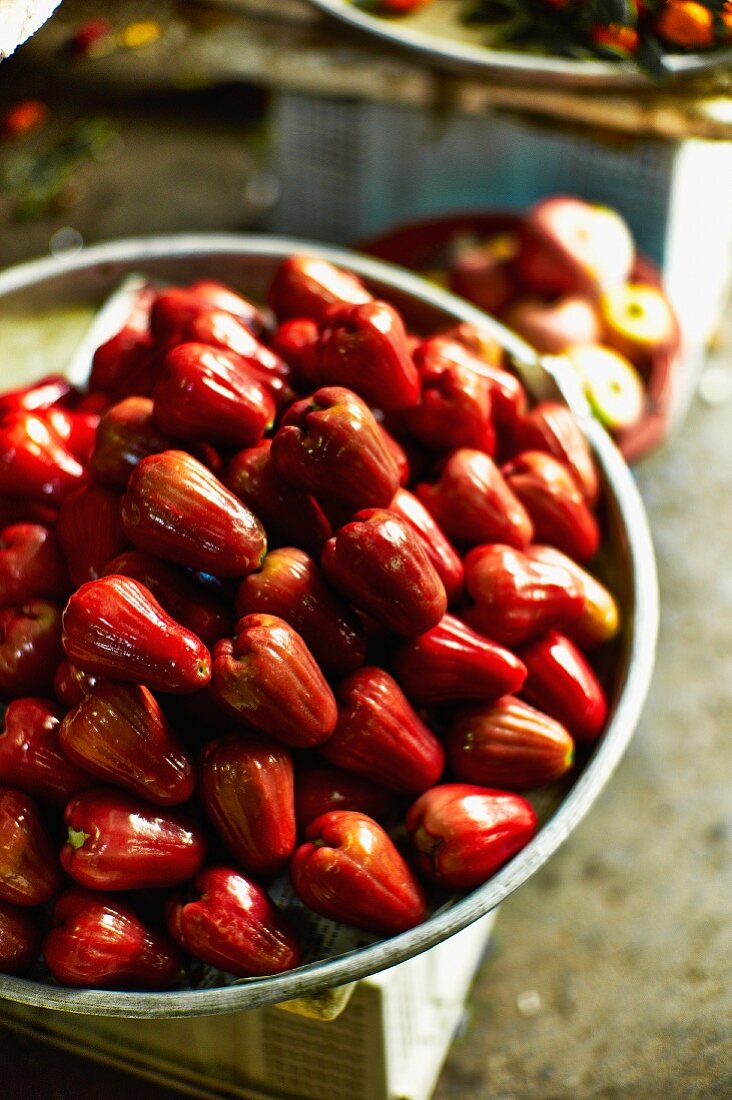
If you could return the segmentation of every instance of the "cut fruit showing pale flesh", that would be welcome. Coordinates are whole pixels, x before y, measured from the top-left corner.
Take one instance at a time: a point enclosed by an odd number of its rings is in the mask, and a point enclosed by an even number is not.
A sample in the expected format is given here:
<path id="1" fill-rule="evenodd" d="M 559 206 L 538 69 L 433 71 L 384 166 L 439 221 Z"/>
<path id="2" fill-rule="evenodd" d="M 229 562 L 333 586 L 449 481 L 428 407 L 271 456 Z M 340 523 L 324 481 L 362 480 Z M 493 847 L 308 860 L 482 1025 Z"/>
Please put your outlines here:
<path id="1" fill-rule="evenodd" d="M 593 413 L 604 426 L 611 430 L 626 428 L 638 420 L 643 411 L 645 403 L 645 388 L 640 374 L 626 358 L 614 350 L 598 344 L 588 344 L 574 347 L 564 354 L 577 374 Z"/>

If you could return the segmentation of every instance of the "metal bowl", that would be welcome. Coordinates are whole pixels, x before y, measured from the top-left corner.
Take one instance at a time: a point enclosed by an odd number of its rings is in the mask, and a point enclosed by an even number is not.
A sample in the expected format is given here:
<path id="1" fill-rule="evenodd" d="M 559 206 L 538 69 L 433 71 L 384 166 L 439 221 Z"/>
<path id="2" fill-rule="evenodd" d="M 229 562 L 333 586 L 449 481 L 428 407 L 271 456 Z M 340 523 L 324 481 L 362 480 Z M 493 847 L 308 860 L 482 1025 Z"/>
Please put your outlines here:
<path id="1" fill-rule="evenodd" d="M 613 571 L 612 583 L 623 607 L 624 628 L 616 649 L 614 676 L 610 691 L 610 718 L 606 731 L 534 839 L 487 883 L 407 932 L 342 955 L 312 963 L 275 977 L 244 979 L 229 985 L 156 993 L 74 990 L 39 981 L 0 975 L 0 996 L 17 1002 L 87 1014 L 135 1017 L 169 1017 L 212 1014 L 267 1005 L 301 997 L 384 970 L 440 943 L 491 910 L 539 869 L 580 822 L 612 774 L 636 728 L 653 670 L 658 620 L 658 596 L 654 554 L 645 512 L 633 479 L 614 444 L 590 415 L 579 391 L 570 389 L 561 375 L 553 376 L 524 342 L 469 304 L 388 263 L 298 240 L 232 235 L 192 235 L 122 241 L 88 248 L 79 254 L 30 262 L 0 273 L 0 326 L 31 331 L 38 318 L 101 303 L 123 277 L 135 271 L 156 279 L 182 282 L 204 277 L 217 278 L 260 300 L 280 259 L 296 251 L 312 251 L 361 276 L 373 290 L 393 301 L 416 331 L 428 332 L 458 321 L 480 325 L 500 341 L 533 396 L 562 393 L 575 410 L 593 450 L 604 486 L 603 518 Z M 57 365 L 44 360 L 45 371 Z"/>
<path id="2" fill-rule="evenodd" d="M 463 0 L 446 0 L 398 17 L 381 16 L 351 0 L 311 0 L 312 4 L 335 19 L 374 36 L 382 41 L 418 53 L 427 61 L 444 68 L 470 73 L 490 73 L 503 80 L 530 81 L 546 85 L 618 88 L 648 88 L 655 82 L 633 63 L 571 58 L 525 51 L 492 48 L 488 41 L 489 26 L 466 25 L 459 21 Z M 664 59 L 669 75 L 674 78 L 686 77 L 729 65 L 732 60 L 732 48 L 721 47 L 703 53 L 667 54 Z"/>

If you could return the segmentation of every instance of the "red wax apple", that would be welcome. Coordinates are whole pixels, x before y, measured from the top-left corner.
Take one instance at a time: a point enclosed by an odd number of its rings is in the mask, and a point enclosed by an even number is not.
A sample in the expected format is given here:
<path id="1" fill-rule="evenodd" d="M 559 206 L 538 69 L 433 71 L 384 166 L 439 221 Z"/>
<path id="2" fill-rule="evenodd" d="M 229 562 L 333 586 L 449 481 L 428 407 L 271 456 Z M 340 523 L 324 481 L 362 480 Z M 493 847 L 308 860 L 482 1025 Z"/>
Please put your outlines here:
<path id="1" fill-rule="evenodd" d="M 386 302 L 376 300 L 358 304 L 331 305 L 321 322 L 319 338 L 310 360 L 309 378 L 315 386 L 340 386 L 353 390 L 369 404 L 390 412 L 416 405 L 420 391 L 420 378 L 410 354 L 403 322 L 396 310 Z"/>
<path id="2" fill-rule="evenodd" d="M 295 891 L 306 905 L 321 915 L 382 935 L 392 935 L 406 930 L 421 922 L 427 916 L 423 890 L 382 827 L 362 813 L 344 810 L 327 813 L 311 822 L 306 829 L 307 840 L 296 850 L 289 867 Z"/>
<path id="3" fill-rule="evenodd" d="M 110 407 L 102 416 L 97 430 L 94 450 L 91 457 L 91 467 L 96 477 L 109 486 L 122 490 L 126 488 L 131 473 L 140 460 L 148 456 L 171 448 L 172 442 L 158 427 L 153 414 L 153 402 L 150 397 L 130 396 Z"/>
<path id="4" fill-rule="evenodd" d="M 381 784 L 328 763 L 312 763 L 300 765 L 297 771 L 295 785 L 295 809 L 298 829 L 302 831 L 314 818 L 334 810 L 356 810 L 383 824 L 394 818 L 397 802 L 395 794 L 386 790 Z"/>
<path id="5" fill-rule="evenodd" d="M 382 625 L 400 634 L 410 636 L 424 632 L 439 622 L 448 607 L 444 585 L 424 549 L 423 542 L 412 526 L 394 512 L 378 509 L 368 509 L 356 513 L 353 522 L 343 527 L 325 544 L 321 556 L 321 564 L 327 577 L 358 609 L 367 613 Z"/>
<path id="6" fill-rule="evenodd" d="M 72 796 L 91 785 L 92 780 L 88 773 L 71 760 L 60 745 L 59 730 L 63 711 L 48 700 L 35 697 L 14 699 L 7 707 L 4 718 L 4 727 L 0 733 L 0 785 L 17 789 L 37 798 L 64 806 Z"/>
<path id="7" fill-rule="evenodd" d="M 296 835 L 293 768 L 291 756 L 287 748 L 282 744 L 242 732 L 242 734 L 208 742 L 203 749 L 200 766 L 200 790 L 204 807 L 240 868 L 256 877 L 270 878 L 283 868 L 294 850 Z"/>
<path id="8" fill-rule="evenodd" d="M 513 653 L 477 633 L 459 619 L 446 614 L 441 621 L 429 631 L 402 644 L 396 652 L 393 661 L 396 678 L 410 699 L 423 706 L 456 701 L 491 700 L 518 690 L 526 677 L 526 667 Z"/>
<path id="9" fill-rule="evenodd" d="M 420 536 L 424 550 L 444 585 L 449 603 L 456 602 L 462 593 L 464 570 L 461 559 L 441 528 L 419 499 L 406 489 L 400 488 L 389 506 L 389 511 L 393 511 L 409 524 Z"/>
<path id="10" fill-rule="evenodd" d="M 234 639 L 222 639 L 214 648 L 214 671 L 212 690 L 215 699 L 225 710 L 242 722 L 272 736 L 285 744 L 297 747 L 309 747 L 320 743 L 330 736 L 335 726 L 337 711 L 333 694 L 303 639 L 287 622 L 276 616 L 264 614 L 249 614 L 237 623 Z"/>
<path id="11" fill-rule="evenodd" d="M 284 260 L 278 269 L 269 290 L 269 304 L 280 321 L 293 317 L 320 320 L 333 304 L 358 304 L 371 301 L 372 297 L 357 277 L 316 256 L 296 255 Z"/>
<path id="12" fill-rule="evenodd" d="M 555 630 L 550 631 L 521 649 L 521 655 L 529 673 L 520 693 L 531 702 L 564 724 L 577 739 L 584 741 L 594 741 L 602 731 L 607 715 L 607 702 L 602 688 L 590 665 L 570 639 Z"/>
<path id="13" fill-rule="evenodd" d="M 524 298 L 513 303 L 502 318 L 506 325 L 523 338 L 541 354 L 560 354 L 573 345 L 597 341 L 600 337 L 601 327 L 597 310 L 591 300 L 580 295 L 569 295 L 554 302 L 546 302 L 540 299 Z"/>
<path id="14" fill-rule="evenodd" d="M 242 576 L 258 566 L 266 553 L 266 534 L 257 517 L 204 466 L 190 455 L 180 451 L 167 451 L 142 459 L 132 472 L 122 504 L 122 517 L 125 533 L 137 548 L 169 561 L 218 576 Z"/>
<path id="15" fill-rule="evenodd" d="M 173 806 L 186 801 L 194 791 L 196 781 L 193 766 L 152 693 L 147 688 L 134 684 L 106 684 L 97 687 L 83 698 L 79 704 L 64 717 L 59 730 L 59 739 L 66 754 L 82 768 L 99 779 L 120 787 L 154 805 Z"/>
<path id="16" fill-rule="evenodd" d="M 162 990 L 175 985 L 181 976 L 183 960 L 177 947 L 166 937 L 146 925 L 129 906 L 113 895 L 73 887 L 59 896 L 55 903 L 51 926 L 43 941 L 43 956 L 53 977 L 64 985 L 84 988 Z"/>
<path id="17" fill-rule="evenodd" d="M 315 498 L 293 487 L 278 474 L 271 457 L 272 440 L 264 439 L 255 446 L 238 452 L 231 458 L 224 479 L 225 485 L 257 515 L 266 528 L 269 545 L 301 547 L 311 553 L 318 553 L 323 543 L 332 533 L 331 525 Z"/>
<path id="18" fill-rule="evenodd" d="M 458 714 L 452 723 L 447 741 L 447 751 L 452 770 L 457 779 L 466 783 L 517 790 L 528 790 L 558 779 L 571 768 L 574 757 L 574 741 L 565 727 L 548 715 L 511 695 L 506 695 L 489 705 L 475 706 Z"/>
<path id="19" fill-rule="evenodd" d="M 69 802 L 65 811 L 68 839 L 59 856 L 62 867 L 78 884 L 93 890 L 128 890 L 174 886 L 194 877 L 204 862 L 206 846 L 202 828 L 191 818 L 174 809 L 154 807 L 113 788 L 98 787 L 81 793 Z"/>
<path id="20" fill-rule="evenodd" d="M 322 754 L 330 763 L 379 783 L 385 788 L 401 793 L 414 794 L 436 783 L 444 768 L 444 753 L 439 740 L 417 715 L 392 677 L 378 667 L 366 666 L 353 673 L 340 683 L 337 690 L 338 720 L 334 733 L 321 747 Z"/>
<path id="21" fill-rule="evenodd" d="M 557 547 L 576 560 L 584 563 L 593 557 L 600 544 L 599 526 L 571 472 L 561 461 L 542 451 L 522 451 L 501 469 L 511 489 L 522 503 L 531 517 L 536 539 Z"/>
<path id="22" fill-rule="evenodd" d="M 207 441 L 221 446 L 242 447 L 254 445 L 273 424 L 275 413 L 275 404 L 272 396 L 238 356 L 200 343 L 185 343 L 174 346 L 166 355 L 161 373 L 153 392 L 155 420 L 162 432 L 174 439 L 186 441 Z"/>
<path id="23" fill-rule="evenodd" d="M 106 563 L 104 575 L 115 574 L 133 578 L 149 590 L 168 615 L 198 637 L 208 647 L 231 632 L 234 624 L 233 615 L 225 599 L 211 589 L 196 581 L 193 575 L 184 569 L 137 550 L 127 550 Z"/>
<path id="24" fill-rule="evenodd" d="M 232 869 L 218 866 L 205 868 L 196 878 L 188 894 L 171 898 L 166 908 L 168 929 L 176 941 L 191 955 L 230 974 L 245 977 L 276 974 L 297 967 L 300 962 L 300 948 L 289 923 L 260 886 L 242 874 Z"/>
<path id="25" fill-rule="evenodd" d="M 67 494 L 85 481 L 87 476 L 85 468 L 75 457 L 41 413 L 20 411 L 6 417 L 0 426 L 0 493 L 27 498 L 56 508 Z"/>
<path id="26" fill-rule="evenodd" d="M 392 454 L 385 444 L 377 423 L 367 405 L 353 392 L 342 387 L 331 386 L 319 389 L 311 396 L 295 403 L 286 414 L 272 442 L 272 455 L 277 472 L 294 487 L 354 511 L 360 508 L 387 507 L 399 486 L 399 471 Z"/>
<path id="27" fill-rule="evenodd" d="M 503 542 L 523 550 L 533 538 L 533 524 L 524 506 L 511 489 L 490 456 L 480 451 L 469 449 L 459 449 L 451 454 L 444 465 L 439 479 L 434 485 L 423 483 L 416 487 L 416 495 L 433 516 L 449 537 L 466 546 L 473 546 L 486 542 Z"/>
<path id="28" fill-rule="evenodd" d="M 119 680 L 143 684 L 154 690 L 176 692 L 189 692 L 205 687 L 211 677 L 211 656 L 201 640 L 167 615 L 148 589 L 131 578 L 118 575 L 109 575 L 82 585 L 69 600 L 63 615 L 63 646 L 68 659 L 84 671 Z"/>
<path id="29" fill-rule="evenodd" d="M 37 959 L 40 951 L 41 939 L 41 922 L 37 913 L 27 909 L 22 909 L 0 900 L 0 973 L 19 975 L 25 974 Z"/>
<path id="30" fill-rule="evenodd" d="M 40 600 L 31 600 L 17 606 L 0 611 L 0 697 L 10 698 L 28 695 L 50 695 L 55 670 L 63 655 L 61 644 L 61 612 L 55 604 Z"/>
<path id="31" fill-rule="evenodd" d="M 519 645 L 553 627 L 562 627 L 578 618 L 583 612 L 585 600 L 581 585 L 569 571 L 556 564 L 535 560 L 509 546 L 492 544 L 477 547 L 470 551 L 465 560 L 466 574 L 466 592 L 473 605 L 463 613 L 467 622 L 480 633 L 507 646 Z"/>
<path id="32" fill-rule="evenodd" d="M 48 838 L 36 803 L 31 797 L 15 789 L 2 787 L 0 791 L 0 901 L 23 907 L 33 907 L 43 904 L 51 899 L 60 886 L 61 876 L 57 857 Z"/>
<path id="33" fill-rule="evenodd" d="M 527 844 L 536 830 L 536 815 L 530 803 L 522 796 L 505 791 L 458 783 L 451 783 L 431 788 L 420 796 L 409 810 L 406 820 L 419 870 L 428 879 L 449 890 L 471 890 L 480 885 Z"/>
<path id="34" fill-rule="evenodd" d="M 0 608 L 7 608 L 37 598 L 44 598 L 54 600 L 65 599 L 70 587 L 66 566 L 55 533 L 42 525 L 29 523 L 8 525 L 0 533 Z"/>
<path id="35" fill-rule="evenodd" d="M 93 485 L 85 486 L 67 497 L 60 508 L 56 530 L 59 542 L 63 550 L 71 579 L 76 587 L 100 577 L 107 562 L 122 550 L 127 543 L 122 527 L 120 511 L 121 496 L 117 492 Z"/>
<path id="36" fill-rule="evenodd" d="M 244 579 L 237 593 L 236 609 L 239 617 L 254 613 L 264 613 L 281 617 L 299 633 L 322 669 L 328 674 L 342 675 L 364 664 L 366 653 L 364 630 L 354 612 L 327 586 L 317 563 L 303 551 L 291 546 L 269 552 L 261 568 Z"/>

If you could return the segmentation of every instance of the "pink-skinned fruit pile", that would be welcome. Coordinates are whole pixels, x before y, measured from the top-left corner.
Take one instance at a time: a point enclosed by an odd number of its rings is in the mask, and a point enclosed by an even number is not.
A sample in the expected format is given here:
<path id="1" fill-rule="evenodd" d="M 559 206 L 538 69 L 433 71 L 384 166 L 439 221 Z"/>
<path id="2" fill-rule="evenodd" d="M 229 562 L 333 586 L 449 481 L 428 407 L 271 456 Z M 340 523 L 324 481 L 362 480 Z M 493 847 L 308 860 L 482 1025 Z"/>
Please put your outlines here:
<path id="1" fill-rule="evenodd" d="M 161 990 L 185 983 L 190 959 L 238 976 L 267 976 L 302 963 L 302 905 L 277 905 L 270 886 L 288 876 L 297 898 L 313 913 L 384 937 L 424 922 L 434 900 L 479 886 L 532 840 L 538 818 L 525 794 L 570 776 L 577 745 L 589 747 L 603 734 L 608 708 L 595 657 L 620 629 L 618 602 L 596 574 L 600 485 L 592 456 L 568 409 L 551 401 L 533 406 L 492 342 L 466 326 L 424 336 L 410 332 L 398 311 L 350 274 L 317 257 L 295 256 L 280 264 L 264 309 L 214 281 L 146 292 L 122 329 L 96 351 L 87 390 L 81 392 L 55 376 L 0 396 L 0 911 L 0 972 L 51 976 L 67 986 Z"/>
<path id="2" fill-rule="evenodd" d="M 505 232 L 457 248 L 448 265 L 447 279 L 452 289 L 502 320 L 540 353 L 566 356 L 596 416 L 611 433 L 634 427 L 646 410 L 648 385 L 657 362 L 677 353 L 680 332 L 675 312 L 660 286 L 650 281 L 646 271 L 636 271 L 636 249 L 630 229 L 618 211 L 571 196 L 553 196 L 540 200 L 526 212 L 517 231 Z"/>

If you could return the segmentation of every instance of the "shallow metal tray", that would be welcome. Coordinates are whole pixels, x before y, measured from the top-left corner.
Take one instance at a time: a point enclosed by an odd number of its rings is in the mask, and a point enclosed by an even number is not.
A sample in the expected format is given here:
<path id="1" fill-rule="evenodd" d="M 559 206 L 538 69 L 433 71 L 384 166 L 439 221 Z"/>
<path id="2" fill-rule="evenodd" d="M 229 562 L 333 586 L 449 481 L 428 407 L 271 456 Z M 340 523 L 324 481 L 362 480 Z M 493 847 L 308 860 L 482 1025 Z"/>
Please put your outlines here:
<path id="1" fill-rule="evenodd" d="M 401 269 L 375 259 L 298 240 L 234 235 L 194 235 L 122 241 L 91 247 L 76 255 L 34 261 L 0 273 L 0 344 L 5 331 L 48 329 L 49 318 L 70 316 L 78 326 L 79 309 L 100 304 L 125 276 L 137 271 L 153 279 L 179 281 L 210 277 L 232 284 L 246 294 L 262 299 L 279 260 L 293 252 L 312 251 L 357 274 L 401 309 L 413 330 L 427 332 L 460 321 L 482 326 L 502 344 L 533 395 L 562 394 L 573 407 L 594 451 L 604 489 L 603 519 L 613 568 L 611 581 L 623 607 L 624 627 L 617 649 L 617 663 L 610 695 L 610 719 L 605 733 L 530 844 L 481 887 L 431 916 L 422 924 L 398 936 L 273 977 L 246 979 L 228 985 L 154 993 L 73 990 L 37 981 L 0 975 L 0 997 L 31 1005 L 104 1016 L 169 1017 L 211 1014 L 257 1007 L 302 997 L 382 971 L 441 942 L 493 909 L 544 864 L 583 818 L 612 774 L 636 727 L 651 679 L 658 626 L 658 597 L 655 559 L 645 511 L 632 476 L 613 443 L 590 414 L 579 390 L 548 362 L 544 364 L 523 341 L 467 303 Z M 45 355 L 32 368 L 36 374 L 59 367 Z"/>
<path id="2" fill-rule="evenodd" d="M 464 0 L 442 0 L 407 15 L 394 17 L 378 16 L 349 0 L 309 0 L 313 5 L 334 18 L 378 37 L 388 43 L 419 52 L 427 60 L 444 67 L 490 73 L 503 80 L 529 80 L 549 85 L 578 85 L 614 88 L 641 88 L 653 86 L 651 78 L 632 64 L 577 59 L 492 48 L 489 43 L 490 28 L 486 25 L 465 25 L 459 19 Z M 672 77 L 688 76 L 732 64 L 732 49 L 722 48 L 703 54 L 667 54 L 666 65 Z"/>

